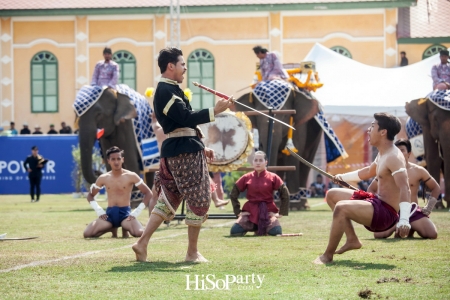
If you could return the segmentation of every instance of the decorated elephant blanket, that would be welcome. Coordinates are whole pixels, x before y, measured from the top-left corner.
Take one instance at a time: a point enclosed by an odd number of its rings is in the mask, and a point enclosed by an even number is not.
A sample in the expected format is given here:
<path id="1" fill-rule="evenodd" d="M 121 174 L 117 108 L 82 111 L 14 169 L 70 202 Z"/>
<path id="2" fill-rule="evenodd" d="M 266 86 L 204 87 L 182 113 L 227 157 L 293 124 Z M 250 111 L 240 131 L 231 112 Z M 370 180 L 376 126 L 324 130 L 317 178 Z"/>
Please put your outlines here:
<path id="1" fill-rule="evenodd" d="M 425 152 L 425 148 L 423 140 L 423 131 L 421 125 L 414 120 L 410 117 L 409 116 L 406 122 L 406 131 L 409 141 L 410 139 L 413 154 L 419 162 L 423 160 L 424 158 L 423 156 Z"/>
<path id="2" fill-rule="evenodd" d="M 450 90 L 446 89 L 448 90 L 436 90 L 430 93 L 426 98 L 427 98 L 432 101 L 432 103 L 441 108 L 442 109 L 450 111 Z"/>
<path id="3" fill-rule="evenodd" d="M 290 94 L 292 88 L 291 84 L 285 81 L 281 80 L 272 80 L 270 81 L 263 81 L 258 84 L 254 89 L 253 93 L 261 103 L 263 103 L 267 108 L 271 107 L 276 110 L 281 109 L 284 105 Z"/>
<path id="4" fill-rule="evenodd" d="M 116 86 L 117 92 L 127 96 L 134 105 L 138 116 L 132 119 L 134 130 L 137 148 L 139 151 L 143 169 L 147 169 L 152 165 L 159 163 L 160 156 L 157 145 L 156 137 L 151 126 L 151 115 L 152 111 L 150 106 L 144 96 L 143 96 L 124 84 L 120 84 Z M 84 85 L 77 94 L 73 107 L 77 115 L 81 116 L 99 100 L 105 88 L 98 86 L 90 86 Z M 132 193 L 132 200 L 142 200 L 142 194 L 136 192 Z"/>
<path id="5" fill-rule="evenodd" d="M 276 110 L 282 109 L 289 96 L 293 86 L 289 83 L 281 80 L 271 80 L 273 81 L 260 82 L 254 89 L 253 93 L 261 103 L 268 108 L 271 107 Z M 314 117 L 323 130 L 324 132 L 327 161 L 328 163 L 333 161 L 340 157 L 347 158 L 348 156 L 342 144 L 326 119 L 322 111 L 319 111 Z M 307 96 L 312 97 L 309 92 Z"/>
<path id="6" fill-rule="evenodd" d="M 151 116 L 152 110 L 148 102 L 145 97 L 124 84 L 120 84 L 115 87 L 118 93 L 128 96 L 130 100 L 135 106 L 137 113 L 137 117 L 133 119 L 133 122 L 137 147 L 140 151 L 141 158 L 144 170 L 155 164 L 159 163 L 160 156 L 157 143 L 156 137 L 151 125 Z"/>
<path id="7" fill-rule="evenodd" d="M 339 139 L 335 133 L 331 126 L 327 121 L 325 117 L 323 112 L 320 110 L 314 117 L 317 122 L 321 126 L 322 130 L 323 128 L 326 153 L 327 163 L 333 162 L 335 160 L 339 158 L 346 159 L 348 155 L 345 150 Z"/>
<path id="8" fill-rule="evenodd" d="M 408 138 L 409 139 L 410 139 L 419 135 L 423 134 L 423 132 L 422 128 L 419 123 L 418 123 L 414 120 L 411 118 L 409 116 L 406 122 L 406 131 Z"/>
<path id="9" fill-rule="evenodd" d="M 76 98 L 74 102 L 73 107 L 78 117 L 82 116 L 85 112 L 89 110 L 90 107 L 96 103 L 103 93 L 103 92 L 106 87 L 94 86 L 90 86 L 84 85 L 79 91 L 76 96 Z"/>

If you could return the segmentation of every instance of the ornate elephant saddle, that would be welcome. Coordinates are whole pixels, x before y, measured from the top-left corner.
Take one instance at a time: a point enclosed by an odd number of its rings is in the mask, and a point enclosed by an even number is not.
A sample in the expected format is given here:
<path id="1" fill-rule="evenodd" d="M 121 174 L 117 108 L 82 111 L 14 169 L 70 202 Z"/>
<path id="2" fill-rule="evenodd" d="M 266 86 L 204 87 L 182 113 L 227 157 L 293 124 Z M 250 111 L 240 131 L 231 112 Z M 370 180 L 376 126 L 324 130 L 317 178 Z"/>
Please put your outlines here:
<path id="1" fill-rule="evenodd" d="M 257 99 L 268 108 L 271 107 L 276 110 L 281 109 L 284 105 L 289 96 L 292 89 L 292 85 L 286 81 L 280 80 L 273 80 L 269 81 L 263 81 L 258 84 L 255 88 L 253 92 Z"/>
<path id="2" fill-rule="evenodd" d="M 101 96 L 106 87 L 96 86 L 88 86 L 86 85 L 81 88 L 77 94 L 74 102 L 73 107 L 78 117 L 82 116 L 85 112 L 89 110 L 89 108 L 95 104 Z"/>
<path id="3" fill-rule="evenodd" d="M 427 98 L 432 101 L 432 103 L 441 108 L 442 109 L 450 111 L 450 90 L 446 89 L 448 90 L 436 90 L 427 95 L 426 99 Z"/>

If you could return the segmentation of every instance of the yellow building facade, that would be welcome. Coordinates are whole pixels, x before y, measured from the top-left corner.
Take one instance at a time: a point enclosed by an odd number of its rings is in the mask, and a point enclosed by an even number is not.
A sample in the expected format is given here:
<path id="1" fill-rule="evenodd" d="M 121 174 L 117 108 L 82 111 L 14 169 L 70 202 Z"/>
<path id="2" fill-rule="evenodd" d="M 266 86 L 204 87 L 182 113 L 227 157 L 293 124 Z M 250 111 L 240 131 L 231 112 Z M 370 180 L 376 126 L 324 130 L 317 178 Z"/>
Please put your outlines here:
<path id="1" fill-rule="evenodd" d="M 123 59 L 122 82 L 133 82 L 135 89 L 143 94 L 147 87 L 156 86 L 160 73 L 157 63 L 158 50 L 170 45 L 170 15 L 154 13 L 100 13 L 85 14 L 75 11 L 72 16 L 67 12 L 58 16 L 43 13 L 28 15 L 0 11 L 0 107 L 0 124 L 7 127 L 10 121 L 15 121 L 17 130 L 26 122 L 32 127 L 37 123 L 46 133 L 50 123 L 56 124 L 57 130 L 61 121 L 72 124 L 75 117 L 72 107 L 77 91 L 84 85 L 90 83 L 95 63 L 102 59 L 103 47 L 111 47 L 115 55 L 119 53 L 128 57 Z M 250 90 L 236 92 L 250 84 L 258 61 L 251 48 L 257 44 L 279 53 L 283 63 L 300 63 L 316 42 L 322 44 L 367 65 L 389 68 L 399 66 L 399 51 L 407 51 L 410 64 L 422 60 L 423 51 L 433 44 L 398 44 L 396 33 L 398 16 L 396 7 L 312 10 L 251 11 L 182 13 L 180 20 L 180 45 L 189 67 L 198 68 L 197 73 L 189 73 L 181 87 L 186 88 L 188 80 L 202 78 L 214 88 L 229 95 L 238 96 Z M 199 91 L 194 88 L 194 108 L 210 105 L 210 99 L 203 95 L 203 102 L 195 103 Z M 440 44 L 450 48 L 450 41 L 439 40 Z M 198 61 L 204 62 L 193 66 Z"/>

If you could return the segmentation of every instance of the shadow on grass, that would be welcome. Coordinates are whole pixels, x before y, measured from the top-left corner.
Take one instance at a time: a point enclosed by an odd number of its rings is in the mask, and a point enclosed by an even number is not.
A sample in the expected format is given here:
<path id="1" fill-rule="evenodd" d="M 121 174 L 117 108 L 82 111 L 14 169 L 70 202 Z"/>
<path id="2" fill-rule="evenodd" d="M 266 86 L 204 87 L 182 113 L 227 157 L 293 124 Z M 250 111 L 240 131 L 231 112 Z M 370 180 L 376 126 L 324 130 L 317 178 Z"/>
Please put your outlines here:
<path id="1" fill-rule="evenodd" d="M 242 238 L 248 239 L 246 238 L 256 238 L 267 237 L 265 236 L 261 236 L 255 235 L 252 233 L 248 233 L 244 236 L 236 236 L 226 235 L 222 237 L 227 238 L 235 239 Z"/>
<path id="2" fill-rule="evenodd" d="M 66 210 L 54 210 L 44 211 L 44 213 L 59 213 L 76 212 L 85 212 L 89 211 L 91 212 L 94 210 L 91 208 L 85 208 L 87 209 L 82 209 Z"/>
<path id="3" fill-rule="evenodd" d="M 112 267 L 108 272 L 144 272 L 148 271 L 159 272 L 186 272 L 186 270 L 193 266 L 198 265 L 198 263 L 186 262 L 177 262 L 177 263 L 161 261 L 155 262 L 136 262 L 132 265 L 128 266 L 120 266 Z"/>
<path id="4" fill-rule="evenodd" d="M 352 260 L 335 260 L 334 263 L 326 265 L 328 267 L 347 267 L 360 270 L 391 270 L 397 268 L 395 265 L 388 264 L 382 263 L 360 262 Z"/>

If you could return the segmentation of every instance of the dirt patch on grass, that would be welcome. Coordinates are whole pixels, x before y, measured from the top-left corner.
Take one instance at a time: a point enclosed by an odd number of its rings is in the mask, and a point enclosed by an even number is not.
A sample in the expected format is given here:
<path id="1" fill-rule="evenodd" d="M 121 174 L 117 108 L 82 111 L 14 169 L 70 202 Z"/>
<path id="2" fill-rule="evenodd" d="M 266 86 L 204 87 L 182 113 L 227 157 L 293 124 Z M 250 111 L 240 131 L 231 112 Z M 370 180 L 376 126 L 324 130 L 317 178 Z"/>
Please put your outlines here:
<path id="1" fill-rule="evenodd" d="M 366 299 L 378 299 L 382 298 L 382 296 L 378 294 L 367 288 L 366 288 L 364 289 L 363 289 L 358 292 L 358 296 L 361 298 Z"/>
<path id="2" fill-rule="evenodd" d="M 413 281 L 414 280 L 410 277 L 406 277 L 402 279 L 401 279 L 394 277 L 389 278 L 385 277 L 383 277 L 378 280 L 377 281 L 378 284 L 382 283 L 393 282 L 404 282 L 408 283 Z"/>

